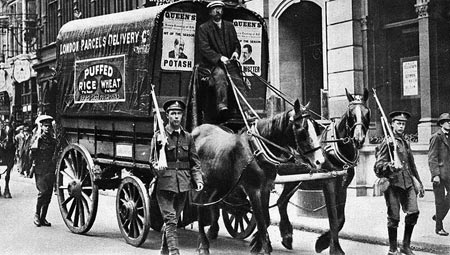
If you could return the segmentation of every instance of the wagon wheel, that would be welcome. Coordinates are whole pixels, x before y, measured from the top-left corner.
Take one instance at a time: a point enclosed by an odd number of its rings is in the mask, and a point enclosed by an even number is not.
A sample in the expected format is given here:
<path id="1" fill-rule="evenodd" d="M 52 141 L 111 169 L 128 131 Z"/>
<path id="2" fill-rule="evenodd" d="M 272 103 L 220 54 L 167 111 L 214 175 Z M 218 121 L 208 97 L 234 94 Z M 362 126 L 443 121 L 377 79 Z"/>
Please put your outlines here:
<path id="1" fill-rule="evenodd" d="M 65 148 L 58 161 L 56 177 L 57 191 L 58 201 L 62 217 L 67 227 L 73 232 L 79 234 L 86 233 L 92 226 L 95 220 L 98 204 L 98 187 L 94 183 L 94 175 L 92 170 L 94 166 L 93 161 L 88 151 L 83 147 L 77 144 L 71 144 Z"/>
<path id="2" fill-rule="evenodd" d="M 245 208 L 246 206 L 242 207 L 232 208 L 225 208 L 227 207 L 222 208 L 222 215 L 225 226 L 228 232 L 233 238 L 240 239 L 244 239 L 252 234 L 256 227 L 256 220 L 250 208 Z"/>
<path id="3" fill-rule="evenodd" d="M 123 236 L 127 243 L 137 247 L 141 245 L 146 239 L 150 226 L 150 202 L 147 190 L 143 182 L 138 178 L 134 176 L 127 176 L 122 181 L 117 193 L 116 202 L 116 213 L 119 227 Z"/>

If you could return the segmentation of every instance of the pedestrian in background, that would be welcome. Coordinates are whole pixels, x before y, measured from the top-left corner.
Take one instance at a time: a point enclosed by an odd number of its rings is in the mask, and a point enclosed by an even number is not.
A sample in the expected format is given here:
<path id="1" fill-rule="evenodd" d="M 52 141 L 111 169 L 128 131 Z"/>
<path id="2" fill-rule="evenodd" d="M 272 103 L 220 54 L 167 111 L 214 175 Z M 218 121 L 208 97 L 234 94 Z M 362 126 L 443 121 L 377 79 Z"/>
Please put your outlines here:
<path id="1" fill-rule="evenodd" d="M 375 157 L 376 155 L 375 172 L 378 177 L 385 177 L 389 179 L 389 185 L 387 189 L 384 193 L 387 207 L 388 221 L 389 250 L 388 255 L 395 255 L 399 254 L 397 248 L 397 230 L 400 219 L 400 206 L 406 214 L 405 219 L 405 227 L 403 240 L 403 244 L 399 251 L 405 254 L 410 255 L 414 254 L 410 248 L 411 236 L 419 215 L 416 188 L 417 188 L 420 197 L 424 197 L 424 190 L 417 170 L 409 143 L 405 139 L 403 135 L 405 129 L 406 123 L 410 116 L 409 112 L 400 111 L 390 112 L 391 123 L 391 127 L 395 138 L 388 137 L 376 148 Z M 393 159 L 394 145 L 392 139 L 395 139 L 398 146 L 397 151 L 399 164 L 393 164 Z M 418 180 L 420 187 L 414 188 L 414 177 Z"/>
<path id="2" fill-rule="evenodd" d="M 15 159 L 16 167 L 19 173 L 23 176 L 24 174 L 22 167 L 22 158 L 24 142 L 24 130 L 23 132 L 24 127 L 25 126 L 21 125 L 20 126 L 16 128 L 16 134 L 14 137 L 16 148 L 15 155 Z"/>
<path id="3" fill-rule="evenodd" d="M 195 183 L 197 192 L 203 189 L 203 182 L 199 159 L 192 136 L 181 127 L 181 121 L 185 108 L 185 104 L 178 100 L 169 100 L 163 106 L 167 116 L 169 123 L 165 126 L 165 130 L 157 131 L 152 141 L 151 163 L 156 172 L 157 179 L 156 184 L 156 196 L 163 219 L 164 223 L 162 234 L 161 255 L 175 255 L 180 254 L 178 247 L 177 224 L 187 198 L 188 191 L 192 189 L 192 183 Z M 158 133 L 164 131 L 167 138 L 167 143 L 165 146 L 165 150 L 167 161 L 167 169 L 158 164 L 158 158 L 154 151 L 159 152 L 161 148 L 161 137 Z"/>
<path id="4" fill-rule="evenodd" d="M 450 142 L 449 138 L 450 126 L 450 113 L 442 113 L 438 119 L 438 123 L 441 128 L 431 136 L 428 157 L 428 162 L 431 173 L 433 186 L 433 190 L 435 198 L 435 205 L 436 211 L 433 220 L 435 220 L 435 231 L 437 235 L 447 236 L 450 234 L 444 230 L 443 221 L 449 210 L 450 204 Z"/>
<path id="5" fill-rule="evenodd" d="M 37 135 L 36 141 L 31 145 L 31 157 L 34 167 L 34 173 L 36 182 L 36 186 L 39 192 L 38 195 L 34 219 L 34 223 L 37 227 L 44 226 L 51 226 L 51 223 L 46 220 L 47 211 L 51 200 L 52 192 L 56 177 L 55 174 L 55 164 L 54 157 L 56 146 L 56 140 L 52 135 L 52 125 L 53 117 L 46 115 L 42 115 L 38 117 L 37 121 L 40 126 L 40 131 Z"/>

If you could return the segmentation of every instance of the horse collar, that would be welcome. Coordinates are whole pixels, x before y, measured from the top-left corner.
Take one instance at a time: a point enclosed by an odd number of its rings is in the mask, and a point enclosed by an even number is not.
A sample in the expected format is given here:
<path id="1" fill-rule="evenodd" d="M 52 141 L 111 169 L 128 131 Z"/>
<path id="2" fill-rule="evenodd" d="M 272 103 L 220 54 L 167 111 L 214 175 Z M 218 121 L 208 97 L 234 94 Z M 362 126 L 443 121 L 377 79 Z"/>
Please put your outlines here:
<path id="1" fill-rule="evenodd" d="M 355 157 L 352 159 L 350 159 L 343 154 L 338 144 L 339 141 L 345 142 L 349 137 L 342 139 L 337 138 L 336 132 L 335 123 L 333 120 L 329 126 L 322 135 L 322 140 L 326 144 L 324 147 L 324 151 L 330 156 L 334 158 L 339 162 L 345 166 L 350 167 L 355 166 L 359 158 L 359 150 L 356 150 L 356 146 L 354 144 L 352 138 L 348 141 L 352 141 L 352 144 L 355 149 L 356 153 Z"/>

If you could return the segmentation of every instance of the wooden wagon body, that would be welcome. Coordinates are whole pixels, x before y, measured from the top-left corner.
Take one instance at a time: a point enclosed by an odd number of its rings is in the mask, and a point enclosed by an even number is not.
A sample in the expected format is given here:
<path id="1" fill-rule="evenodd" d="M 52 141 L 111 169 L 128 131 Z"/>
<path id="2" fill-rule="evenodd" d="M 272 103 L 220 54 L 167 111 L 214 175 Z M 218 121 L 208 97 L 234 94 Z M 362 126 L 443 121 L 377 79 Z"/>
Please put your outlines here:
<path id="1" fill-rule="evenodd" d="M 145 240 L 150 224 L 150 204 L 149 191 L 153 177 L 149 162 L 150 142 L 154 131 L 153 104 L 150 92 L 153 84 L 160 107 L 167 99 L 182 99 L 190 108 L 195 100 L 202 100 L 192 94 L 192 76 L 194 68 L 200 58 L 196 32 L 199 25 L 208 20 L 207 1 L 180 1 L 172 4 L 71 21 L 61 28 L 57 41 L 57 65 L 56 132 L 59 143 L 59 158 L 57 164 L 57 177 L 58 197 L 61 213 L 68 228 L 74 233 L 85 233 L 91 228 L 96 216 L 99 189 L 117 189 L 116 211 L 120 229 L 127 242 L 137 246 Z M 234 22 L 241 45 L 248 44 L 253 46 L 254 65 L 244 66 L 266 79 L 268 68 L 268 42 L 265 24 L 259 15 L 243 7 L 229 6 L 224 11 L 224 19 Z M 249 103 L 259 112 L 265 112 L 266 88 L 254 77 L 248 76 L 253 87 L 248 96 Z M 185 42 L 184 51 L 186 58 L 172 59 L 170 52 L 181 39 Z"/>

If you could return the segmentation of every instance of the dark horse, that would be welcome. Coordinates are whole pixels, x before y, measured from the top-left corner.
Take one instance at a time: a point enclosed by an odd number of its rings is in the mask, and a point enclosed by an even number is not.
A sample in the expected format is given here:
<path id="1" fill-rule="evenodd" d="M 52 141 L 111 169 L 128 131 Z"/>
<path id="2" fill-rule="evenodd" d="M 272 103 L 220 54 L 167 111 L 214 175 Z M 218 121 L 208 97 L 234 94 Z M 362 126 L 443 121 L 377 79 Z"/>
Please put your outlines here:
<path id="1" fill-rule="evenodd" d="M 241 130 L 238 134 L 229 133 L 217 126 L 205 124 L 195 128 L 192 132 L 197 150 L 202 164 L 202 170 L 204 174 L 205 188 L 198 196 L 202 204 L 212 203 L 225 197 L 232 191 L 236 189 L 243 189 L 247 195 L 257 223 L 257 230 L 251 243 L 251 252 L 255 254 L 270 254 L 272 250 L 267 228 L 270 223 L 269 212 L 269 196 L 277 173 L 273 165 L 258 161 L 251 147 L 251 139 L 256 139 L 254 135 L 246 129 Z M 271 118 L 258 120 L 256 125 L 259 135 L 283 147 L 300 152 L 304 150 L 311 151 L 309 158 L 304 157 L 304 162 L 310 161 L 310 169 L 316 164 L 320 164 L 324 161 L 320 150 L 314 148 L 320 146 L 318 134 L 312 126 L 312 119 L 304 117 L 308 111 L 307 107 L 302 107 L 297 99 L 294 105 L 294 109 L 278 114 Z M 208 207 L 199 207 L 198 214 L 199 229 L 198 250 L 199 254 L 209 254 L 209 240 L 205 233 L 204 228 L 208 223 L 217 221 L 217 215 L 211 215 Z M 322 158 L 322 160 L 315 158 L 315 156 Z"/>
<path id="2" fill-rule="evenodd" d="M 6 170 L 0 174 L 0 179 L 3 174 L 5 174 L 5 187 L 3 196 L 6 198 L 12 198 L 9 188 L 10 174 L 14 166 L 15 149 L 14 140 L 14 131 L 11 125 L 7 121 L 3 126 L 0 131 L 0 158 L 2 161 L 2 165 L 6 165 Z M 0 197 L 1 195 L 1 186 L 0 188 Z"/>
<path id="3" fill-rule="evenodd" d="M 363 145 L 370 122 L 370 110 L 366 104 L 368 97 L 368 91 L 365 89 L 363 96 L 352 96 L 346 91 L 347 98 L 349 102 L 348 108 L 340 120 L 333 122 L 326 128 L 321 137 L 322 149 L 324 153 L 326 160 L 322 167 L 328 170 L 338 170 L 347 169 L 347 175 L 341 176 L 323 181 L 313 181 L 301 183 L 288 183 L 284 185 L 284 189 L 277 202 L 280 215 L 280 223 L 279 227 L 282 238 L 282 243 L 287 249 L 292 249 L 292 226 L 289 220 L 287 212 L 287 206 L 289 199 L 293 194 L 292 190 L 300 187 L 302 189 L 323 189 L 330 226 L 330 230 L 322 234 L 316 242 L 315 249 L 319 253 L 330 246 L 330 254 L 344 254 L 338 239 L 338 234 L 345 222 L 345 208 L 347 193 L 347 188 L 354 176 L 354 167 L 358 160 L 359 154 L 359 150 Z M 332 204 L 337 204 L 336 208 L 333 208 Z"/>

